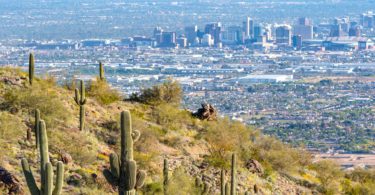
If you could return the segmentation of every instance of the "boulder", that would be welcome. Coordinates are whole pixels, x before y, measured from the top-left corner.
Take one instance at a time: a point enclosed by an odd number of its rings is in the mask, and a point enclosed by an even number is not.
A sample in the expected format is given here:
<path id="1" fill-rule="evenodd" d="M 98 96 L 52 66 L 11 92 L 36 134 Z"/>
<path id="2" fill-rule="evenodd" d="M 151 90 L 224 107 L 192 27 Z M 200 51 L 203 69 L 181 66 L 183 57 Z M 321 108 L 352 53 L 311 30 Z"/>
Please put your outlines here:
<path id="1" fill-rule="evenodd" d="M 263 175 L 264 171 L 263 167 L 262 166 L 258 161 L 253 159 L 248 159 L 250 160 L 246 161 L 245 166 L 251 173 L 259 175 Z"/>
<path id="2" fill-rule="evenodd" d="M 0 188 L 3 188 L 7 190 L 8 194 L 12 195 L 13 194 L 24 194 L 22 188 L 22 186 L 17 178 L 4 168 L 0 166 Z"/>
<path id="3" fill-rule="evenodd" d="M 197 112 L 191 114 L 195 117 L 200 119 L 201 120 L 213 121 L 217 119 L 217 111 L 211 104 L 203 103 L 202 105 L 201 103 L 201 108 L 199 108 Z"/>

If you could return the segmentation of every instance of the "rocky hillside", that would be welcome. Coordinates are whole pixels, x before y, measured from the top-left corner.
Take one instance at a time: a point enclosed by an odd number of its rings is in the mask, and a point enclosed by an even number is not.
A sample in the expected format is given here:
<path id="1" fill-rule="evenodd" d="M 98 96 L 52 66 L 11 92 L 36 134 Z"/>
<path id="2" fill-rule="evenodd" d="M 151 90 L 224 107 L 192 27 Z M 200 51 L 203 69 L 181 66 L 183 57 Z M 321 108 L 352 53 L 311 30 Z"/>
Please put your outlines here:
<path id="1" fill-rule="evenodd" d="M 80 107 L 75 100 L 75 81 L 58 87 L 53 78 L 36 78 L 30 86 L 27 74 L 17 69 L 0 68 L 0 191 L 5 194 L 30 194 L 21 166 L 21 158 L 27 158 L 38 184 L 41 179 L 39 175 L 39 150 L 37 150 L 34 130 L 36 109 L 40 109 L 40 118 L 45 121 L 48 137 L 49 157 L 54 168 L 59 160 L 65 164 L 62 194 L 117 194 L 117 187 L 108 183 L 102 172 L 110 167 L 109 157 L 111 153 L 120 153 L 120 112 L 127 110 L 131 113 L 132 128 L 140 132 L 141 136 L 134 146 L 134 157 L 139 169 L 145 170 L 147 174 L 143 187 L 137 190 L 139 194 L 163 194 L 163 188 L 169 194 L 220 194 L 222 169 L 225 181 L 229 182 L 231 175 L 231 155 L 236 154 L 237 158 L 236 167 L 237 191 L 239 195 L 247 192 L 251 194 L 317 194 L 321 193 L 332 194 L 348 192 L 358 192 L 374 193 L 374 174 L 369 171 L 357 170 L 356 175 L 368 174 L 369 178 L 365 183 L 351 174 L 342 172 L 335 164 L 328 162 L 313 164 L 310 154 L 300 149 L 293 149 L 273 138 L 263 135 L 254 128 L 223 118 L 215 120 L 202 120 L 194 117 L 187 111 L 179 109 L 179 104 L 160 98 L 157 102 L 138 101 L 125 101 L 103 81 L 86 82 L 86 99 L 83 110 L 85 121 L 83 130 L 80 130 Z M 167 187 L 163 186 L 163 160 L 167 158 L 169 178 Z M 195 182 L 200 181 L 206 184 L 206 190 Z M 78 95 L 83 94 L 78 89 Z"/>

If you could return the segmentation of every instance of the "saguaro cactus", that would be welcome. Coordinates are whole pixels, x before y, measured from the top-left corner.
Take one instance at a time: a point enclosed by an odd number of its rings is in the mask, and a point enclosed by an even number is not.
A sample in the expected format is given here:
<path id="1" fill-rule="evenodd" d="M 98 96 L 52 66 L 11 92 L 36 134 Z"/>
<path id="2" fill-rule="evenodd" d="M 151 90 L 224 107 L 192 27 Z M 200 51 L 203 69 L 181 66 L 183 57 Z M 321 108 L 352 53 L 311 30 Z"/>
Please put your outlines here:
<path id="1" fill-rule="evenodd" d="M 104 66 L 102 62 L 99 62 L 99 77 L 101 81 L 104 81 L 105 79 L 104 70 Z"/>
<path id="2" fill-rule="evenodd" d="M 44 121 L 39 121 L 39 127 L 37 132 L 39 135 L 39 139 L 40 161 L 40 167 L 41 183 L 40 187 L 38 187 L 27 160 L 25 158 L 21 160 L 23 170 L 29 190 L 32 195 L 59 195 L 62 189 L 64 172 L 64 166 L 62 162 L 57 162 L 57 174 L 56 178 L 55 187 L 53 187 L 53 170 L 52 165 L 50 162 L 48 148 L 48 140 Z"/>
<path id="3" fill-rule="evenodd" d="M 236 155 L 234 154 L 232 154 L 231 169 L 231 189 L 230 194 L 232 195 L 236 195 L 236 186 L 237 188 L 236 179 Z"/>
<path id="4" fill-rule="evenodd" d="M 121 113 L 121 154 L 120 158 L 115 152 L 110 155 L 110 170 L 105 170 L 104 173 L 109 183 L 118 187 L 119 195 L 135 195 L 136 190 L 143 186 L 146 175 L 145 171 L 137 171 L 137 165 L 133 158 L 133 143 L 137 141 L 140 136 L 140 132 L 132 130 L 131 116 L 129 111 L 125 111 Z"/>
<path id="5" fill-rule="evenodd" d="M 221 189 L 221 195 L 225 195 L 225 171 L 223 170 L 221 170 L 221 186 L 220 191 Z"/>
<path id="6" fill-rule="evenodd" d="M 38 132 L 40 119 L 40 110 L 38 109 L 37 108 L 34 112 L 35 118 L 34 133 L 35 133 L 36 146 L 37 150 L 39 147 L 39 136 Z"/>
<path id="7" fill-rule="evenodd" d="M 31 53 L 30 52 L 29 59 L 29 82 L 31 86 L 33 84 L 34 74 L 34 68 L 35 70 L 34 61 L 34 55 Z"/>
<path id="8" fill-rule="evenodd" d="M 81 79 L 80 81 L 80 91 L 77 87 L 75 90 L 75 95 L 74 99 L 76 103 L 76 104 L 80 106 L 80 115 L 79 117 L 80 127 L 79 127 L 81 131 L 84 130 L 85 116 L 85 109 L 84 105 L 86 104 L 85 89 L 84 83 Z"/>
<path id="9" fill-rule="evenodd" d="M 168 173 L 169 175 L 168 160 L 166 159 L 164 159 L 163 168 L 163 189 L 164 195 L 167 195 L 168 186 L 169 182 L 169 177 Z"/>

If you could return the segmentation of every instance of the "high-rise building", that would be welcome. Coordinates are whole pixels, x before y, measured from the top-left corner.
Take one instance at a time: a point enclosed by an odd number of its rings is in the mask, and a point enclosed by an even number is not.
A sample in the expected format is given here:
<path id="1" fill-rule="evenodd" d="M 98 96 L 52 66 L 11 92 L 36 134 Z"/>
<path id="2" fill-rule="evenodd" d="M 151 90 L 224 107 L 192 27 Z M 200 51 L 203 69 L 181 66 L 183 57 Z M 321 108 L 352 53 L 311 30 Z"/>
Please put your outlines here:
<path id="1" fill-rule="evenodd" d="M 299 50 L 302 48 L 302 36 L 300 35 L 294 35 L 292 39 L 293 47 Z"/>
<path id="2" fill-rule="evenodd" d="M 298 25 L 309 26 L 307 25 L 312 25 L 312 23 L 309 19 L 305 17 L 302 17 L 298 19 Z"/>
<path id="3" fill-rule="evenodd" d="M 375 14 L 372 12 L 367 12 L 360 15 L 360 24 L 365 28 L 373 28 L 375 25 Z"/>
<path id="4" fill-rule="evenodd" d="M 243 43 L 244 39 L 244 32 L 242 32 L 242 28 L 239 26 L 228 26 L 223 33 L 222 39 L 223 43 L 228 44 L 232 44 Z"/>
<path id="5" fill-rule="evenodd" d="M 253 38 L 254 30 L 254 21 L 250 19 L 252 18 L 248 17 L 247 16 L 246 21 L 243 22 L 243 30 L 245 37 L 245 39 L 248 39 Z"/>
<path id="6" fill-rule="evenodd" d="M 177 37 L 176 42 L 179 47 L 180 48 L 184 48 L 188 46 L 187 42 L 188 44 L 188 42 L 186 37 L 182 36 L 178 38 Z"/>
<path id="7" fill-rule="evenodd" d="M 162 38 L 163 29 L 161 27 L 157 26 L 156 28 L 155 26 L 153 33 L 153 37 L 156 41 L 157 45 L 158 45 L 163 41 L 161 40 Z"/>
<path id="8" fill-rule="evenodd" d="M 222 42 L 222 26 L 220 22 L 216 23 L 207 24 L 205 27 L 205 34 L 210 34 L 214 41 L 214 44 L 218 44 Z"/>
<path id="9" fill-rule="evenodd" d="M 360 37 L 361 35 L 361 30 L 360 26 L 354 26 L 350 28 L 349 31 L 349 36 L 354 37 Z"/>
<path id="10" fill-rule="evenodd" d="M 160 47 L 176 47 L 177 43 L 176 45 L 176 33 L 174 32 L 163 32 L 161 35 L 161 40 L 160 44 L 157 45 Z"/>
<path id="11" fill-rule="evenodd" d="M 298 23 L 297 24 L 293 26 L 293 34 L 296 35 L 301 35 L 302 39 L 304 40 L 308 40 L 313 39 L 313 26 L 308 18 L 303 17 L 298 19 Z"/>
<path id="12" fill-rule="evenodd" d="M 256 38 L 262 36 L 263 36 L 264 32 L 264 29 L 262 25 L 260 24 L 256 25 L 254 27 L 254 36 L 253 34 L 254 38 Z"/>
<path id="13" fill-rule="evenodd" d="M 195 24 L 194 26 L 191 26 L 185 27 L 184 32 L 185 30 L 185 35 L 187 39 L 188 44 L 190 44 L 191 45 L 196 43 L 198 28 Z"/>
<path id="14" fill-rule="evenodd" d="M 291 44 L 291 39 L 292 35 L 291 28 L 289 25 L 281 25 L 276 28 L 276 43 L 279 44 L 284 44 L 290 46 Z"/>
<path id="15" fill-rule="evenodd" d="M 341 24 L 333 24 L 332 26 L 331 24 L 330 37 L 339 37 L 343 36 L 343 33 L 341 29 Z"/>
<path id="16" fill-rule="evenodd" d="M 208 46 L 210 47 L 214 45 L 214 41 L 211 35 L 209 34 L 204 34 L 202 40 L 202 45 L 204 46 Z"/>

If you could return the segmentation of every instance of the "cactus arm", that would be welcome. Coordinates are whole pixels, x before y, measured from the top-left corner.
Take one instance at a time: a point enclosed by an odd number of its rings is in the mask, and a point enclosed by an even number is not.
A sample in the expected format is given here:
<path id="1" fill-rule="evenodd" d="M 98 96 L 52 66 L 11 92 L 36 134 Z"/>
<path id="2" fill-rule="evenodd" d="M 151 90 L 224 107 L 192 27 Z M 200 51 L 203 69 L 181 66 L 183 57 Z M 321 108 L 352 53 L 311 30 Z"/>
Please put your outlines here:
<path id="1" fill-rule="evenodd" d="M 31 194 L 32 195 L 40 195 L 40 191 L 36 183 L 35 179 L 33 175 L 30 167 L 27 160 L 24 157 L 21 161 L 23 172 L 26 179 L 26 182 L 28 187 Z"/>
<path id="2" fill-rule="evenodd" d="M 40 146 L 40 163 L 41 181 L 42 185 L 41 186 L 41 191 L 44 191 L 43 186 L 44 188 L 43 182 L 44 184 L 45 180 L 46 175 L 44 174 L 46 170 L 44 169 L 46 168 L 45 166 L 48 162 L 49 164 L 48 142 L 45 123 L 42 119 L 39 123 L 39 128 Z"/>
<path id="3" fill-rule="evenodd" d="M 34 55 L 31 53 L 30 52 L 29 59 L 29 84 L 31 85 L 33 84 L 34 74 L 35 64 L 34 59 Z"/>
<path id="4" fill-rule="evenodd" d="M 36 147 L 38 150 L 39 146 L 39 130 L 40 114 L 40 110 L 38 109 L 36 109 L 34 114 L 35 116 L 35 120 L 34 131 L 36 139 Z"/>
<path id="5" fill-rule="evenodd" d="M 45 164 L 45 177 L 44 184 L 41 185 L 44 185 L 43 194 L 44 195 L 52 195 L 53 181 L 53 168 L 51 163 L 49 162 Z"/>
<path id="6" fill-rule="evenodd" d="M 57 195 L 61 194 L 63 182 L 64 180 L 64 165 L 63 163 L 59 161 L 57 164 L 57 172 L 55 185 L 54 189 L 52 193 L 52 195 Z"/>
<path id="7" fill-rule="evenodd" d="M 146 172 L 141 170 L 141 171 L 138 172 L 136 178 L 135 190 L 136 189 L 140 189 L 144 184 L 145 179 L 147 175 Z"/>
<path id="8" fill-rule="evenodd" d="M 77 87 L 75 90 L 75 95 L 74 99 L 77 105 L 80 105 L 79 99 L 80 99 L 79 91 Z"/>
<path id="9" fill-rule="evenodd" d="M 104 78 L 104 66 L 102 62 L 100 62 L 99 65 L 99 76 L 100 80 L 102 80 L 103 82 Z"/>
<path id="10" fill-rule="evenodd" d="M 234 154 L 232 154 L 231 170 L 231 195 L 236 195 L 236 155 Z"/>
<path id="11" fill-rule="evenodd" d="M 118 155 L 114 153 L 113 152 L 110 156 L 110 169 L 111 173 L 114 178 L 119 179 L 120 173 L 120 165 Z"/>
<path id="12" fill-rule="evenodd" d="M 81 105 L 85 103 L 86 102 L 85 91 L 85 86 L 83 80 L 80 80 L 80 94 L 81 98 L 80 99 L 80 103 Z"/>
<path id="13" fill-rule="evenodd" d="M 133 142 L 137 142 L 139 139 L 141 135 L 140 131 L 136 130 L 135 129 L 132 133 L 132 136 Z"/>
<path id="14" fill-rule="evenodd" d="M 169 181 L 169 177 L 168 172 L 169 172 L 168 161 L 167 159 L 164 159 L 163 168 L 163 190 L 165 195 L 167 194 L 167 190 Z"/>

